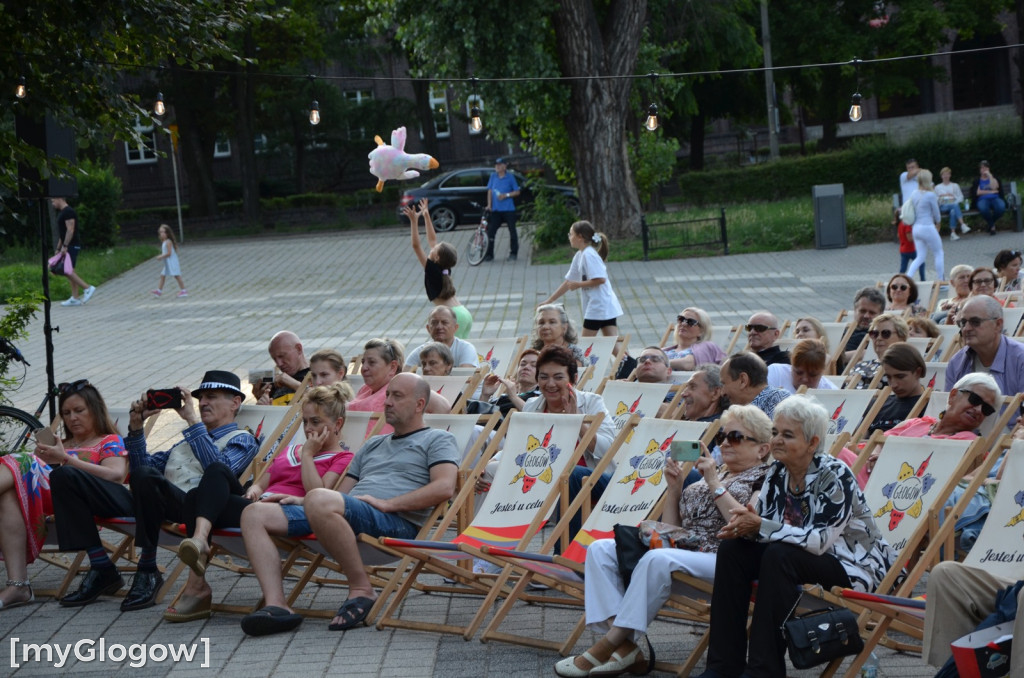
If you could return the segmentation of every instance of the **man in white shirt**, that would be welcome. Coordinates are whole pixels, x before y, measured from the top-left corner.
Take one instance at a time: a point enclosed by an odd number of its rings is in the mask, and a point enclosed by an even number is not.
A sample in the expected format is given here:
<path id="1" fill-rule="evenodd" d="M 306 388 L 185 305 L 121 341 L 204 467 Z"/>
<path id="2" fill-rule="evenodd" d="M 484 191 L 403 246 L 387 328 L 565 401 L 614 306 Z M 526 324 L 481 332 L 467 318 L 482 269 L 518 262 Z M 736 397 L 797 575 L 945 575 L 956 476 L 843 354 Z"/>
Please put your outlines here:
<path id="1" fill-rule="evenodd" d="M 426 327 L 432 342 L 438 342 L 448 347 L 453 355 L 455 365 L 461 367 L 477 367 L 479 363 L 477 351 L 473 345 L 455 336 L 457 330 L 459 326 L 455 315 L 451 308 L 444 306 L 435 306 L 429 315 Z M 406 372 L 420 365 L 420 352 L 427 344 L 423 344 L 408 353 L 405 364 Z"/>

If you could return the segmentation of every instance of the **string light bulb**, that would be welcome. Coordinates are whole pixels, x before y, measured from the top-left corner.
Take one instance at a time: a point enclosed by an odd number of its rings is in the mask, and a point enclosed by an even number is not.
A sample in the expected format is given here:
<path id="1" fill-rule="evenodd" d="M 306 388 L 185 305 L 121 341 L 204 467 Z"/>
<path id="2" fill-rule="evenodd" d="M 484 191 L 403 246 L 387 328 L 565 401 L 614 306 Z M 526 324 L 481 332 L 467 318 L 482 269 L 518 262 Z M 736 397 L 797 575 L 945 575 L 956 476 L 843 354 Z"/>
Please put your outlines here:
<path id="1" fill-rule="evenodd" d="M 470 118 L 470 127 L 473 132 L 480 132 L 483 128 L 483 124 L 480 115 L 480 110 L 475 104 L 471 107 Z"/>
<path id="2" fill-rule="evenodd" d="M 862 109 L 861 104 L 862 96 L 859 92 L 852 94 L 851 105 L 849 111 L 849 120 L 856 123 L 862 119 Z"/>
<path id="3" fill-rule="evenodd" d="M 314 99 L 312 102 L 309 113 L 309 123 L 314 126 L 318 125 L 321 120 L 318 101 Z"/>
<path id="4" fill-rule="evenodd" d="M 648 109 L 648 115 L 645 121 L 644 126 L 647 130 L 653 132 L 657 130 L 659 125 L 658 116 L 658 109 L 656 104 L 651 103 Z"/>
<path id="5" fill-rule="evenodd" d="M 164 95 L 158 91 L 154 107 L 154 114 L 158 116 L 164 115 L 166 111 L 164 100 Z"/>
<path id="6" fill-rule="evenodd" d="M 20 76 L 18 80 L 15 90 L 15 96 L 19 99 L 24 99 L 27 94 L 26 80 L 24 76 Z"/>

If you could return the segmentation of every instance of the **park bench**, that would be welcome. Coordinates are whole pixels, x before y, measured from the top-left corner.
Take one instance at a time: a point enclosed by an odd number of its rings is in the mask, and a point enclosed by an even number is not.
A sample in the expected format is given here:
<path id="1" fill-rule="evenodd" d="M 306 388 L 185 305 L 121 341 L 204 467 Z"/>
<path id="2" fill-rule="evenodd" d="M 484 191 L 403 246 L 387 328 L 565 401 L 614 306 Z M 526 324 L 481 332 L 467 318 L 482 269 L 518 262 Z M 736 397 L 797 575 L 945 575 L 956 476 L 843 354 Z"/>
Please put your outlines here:
<path id="1" fill-rule="evenodd" d="M 1009 189 L 1004 195 L 1007 207 L 1007 214 L 1010 214 L 1014 224 L 1015 231 L 1019 232 L 1024 231 L 1024 215 L 1021 211 L 1021 201 L 1017 186 L 1017 181 L 1010 182 Z M 893 209 L 898 212 L 902 205 L 901 197 L 899 193 L 894 193 L 892 198 Z M 974 216 L 978 216 L 979 212 L 975 209 L 963 211 L 964 218 Z M 966 196 L 968 191 L 963 191 Z"/>

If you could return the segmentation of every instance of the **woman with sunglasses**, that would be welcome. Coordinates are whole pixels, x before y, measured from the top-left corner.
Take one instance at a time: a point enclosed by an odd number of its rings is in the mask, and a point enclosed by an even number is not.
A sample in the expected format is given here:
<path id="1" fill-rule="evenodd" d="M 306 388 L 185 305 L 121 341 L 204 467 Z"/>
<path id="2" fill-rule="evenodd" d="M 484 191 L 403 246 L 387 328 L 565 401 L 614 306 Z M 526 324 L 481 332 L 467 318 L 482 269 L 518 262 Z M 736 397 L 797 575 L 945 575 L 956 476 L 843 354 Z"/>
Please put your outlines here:
<path id="1" fill-rule="evenodd" d="M 927 316 L 927 309 L 919 303 L 918 289 L 914 281 L 904 274 L 896 274 L 891 278 L 886 286 L 886 297 L 888 301 L 885 311 L 903 315 L 907 310 L 911 316 L 923 317 Z"/>
<path id="2" fill-rule="evenodd" d="M 728 357 L 724 351 L 710 340 L 712 335 L 711 317 L 703 310 L 695 307 L 689 307 L 682 310 L 677 316 L 674 335 L 676 343 L 662 349 L 669 358 L 671 369 L 678 371 L 692 371 L 699 365 L 707 363 L 720 364 Z"/>
<path id="3" fill-rule="evenodd" d="M 872 519 L 872 512 L 849 467 L 826 452 L 823 445 L 830 419 L 824 407 L 812 398 L 798 394 L 783 401 L 776 407 L 770 446 L 775 462 L 770 466 L 756 504 L 731 509 L 729 522 L 721 531 L 711 604 L 710 635 L 706 676 L 786 676 L 785 646 L 780 628 L 799 599 L 802 585 L 838 586 L 872 592 L 898 557 Z M 748 634 L 748 609 L 755 580 L 758 590 Z"/>
<path id="4" fill-rule="evenodd" d="M 872 320 L 867 334 L 875 353 L 875 358 L 860 361 L 851 368 L 850 374 L 861 376 L 855 387 L 859 389 L 868 389 L 882 364 L 879 357 L 883 355 L 888 347 L 895 342 L 906 342 L 909 334 L 909 328 L 905 320 L 898 316 L 890 313 L 883 313 Z M 884 374 L 879 385 L 881 387 L 887 384 Z"/>
<path id="5" fill-rule="evenodd" d="M 1020 291 L 1022 288 L 1021 276 L 1022 252 L 1015 250 L 1002 250 L 995 255 L 994 263 L 994 267 L 996 271 L 997 282 L 1001 291 Z"/>
<path id="6" fill-rule="evenodd" d="M 0 593 L 0 609 L 15 607 L 34 601 L 34 596 L 27 574 L 27 564 L 33 562 L 38 555 L 45 539 L 45 516 L 54 513 L 49 481 L 51 469 L 61 466 L 88 474 L 101 482 L 122 484 L 127 471 L 127 452 L 99 392 L 84 379 L 73 383 L 61 385 L 58 406 L 64 429 L 64 438 L 55 440 L 53 444 L 37 443 L 34 455 L 28 451 L 10 453 L 0 457 L 0 514 L 2 521 L 0 532 L 0 545 L 8 576 L 6 586 Z M 89 554 L 91 560 L 95 557 L 110 562 L 102 548 L 99 554 Z M 133 512 L 129 501 L 118 515 Z"/>
<path id="7" fill-rule="evenodd" d="M 721 531 L 732 511 L 755 501 L 764 478 L 771 434 L 771 422 L 762 411 L 752 405 L 733 405 L 724 412 L 718 438 L 723 464 L 717 468 L 707 448 L 702 444 L 702 455 L 695 464 L 704 479 L 685 487 L 680 463 L 666 457 L 664 470 L 668 485 L 660 525 L 646 520 L 642 532 L 655 528 L 663 534 L 670 526 L 681 526 L 673 534 L 690 537 L 678 548 L 653 548 L 641 558 L 633 572 L 629 586 L 625 587 L 619 572 L 614 539 L 594 541 L 588 549 L 585 564 L 586 589 L 585 594 L 586 620 L 591 629 L 607 633 L 584 653 L 558 662 L 554 669 L 558 676 L 616 675 L 632 670 L 637 674 L 648 665 L 636 643 L 667 600 L 672 587 L 672 573 L 678 571 L 706 580 L 713 579 Z"/>

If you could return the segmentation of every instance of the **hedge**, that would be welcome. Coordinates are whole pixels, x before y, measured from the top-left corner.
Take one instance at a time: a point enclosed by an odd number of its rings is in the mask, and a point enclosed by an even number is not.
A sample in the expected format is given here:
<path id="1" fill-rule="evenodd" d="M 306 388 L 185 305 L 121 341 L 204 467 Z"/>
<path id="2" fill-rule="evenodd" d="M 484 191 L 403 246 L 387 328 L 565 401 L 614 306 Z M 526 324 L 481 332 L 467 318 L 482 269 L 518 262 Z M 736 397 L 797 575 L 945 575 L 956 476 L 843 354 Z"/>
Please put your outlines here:
<path id="1" fill-rule="evenodd" d="M 938 183 L 940 167 L 948 166 L 954 170 L 953 180 L 963 185 L 969 185 L 976 173 L 978 161 L 987 158 L 996 177 L 1024 177 L 1024 139 L 1018 130 L 999 129 L 979 132 L 968 138 L 956 138 L 948 128 L 936 127 L 920 131 L 909 142 L 896 144 L 881 136 L 854 140 L 849 149 L 805 157 L 782 158 L 775 162 L 735 169 L 685 173 L 678 178 L 682 203 L 698 205 L 743 201 L 770 201 L 794 197 L 809 197 L 812 185 L 842 183 L 847 193 L 888 194 L 898 191 L 898 176 L 908 158 L 916 158 L 922 168 L 931 169 Z"/>

